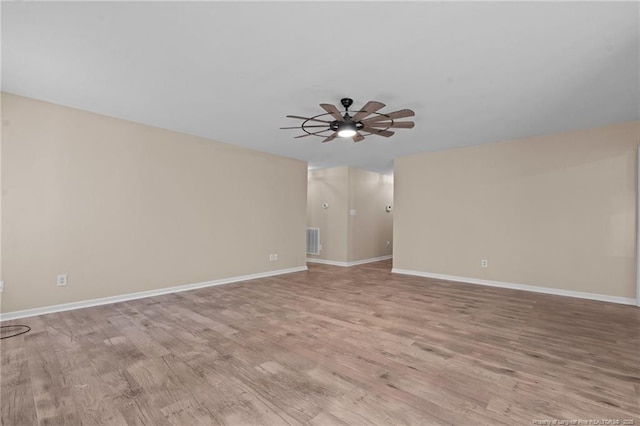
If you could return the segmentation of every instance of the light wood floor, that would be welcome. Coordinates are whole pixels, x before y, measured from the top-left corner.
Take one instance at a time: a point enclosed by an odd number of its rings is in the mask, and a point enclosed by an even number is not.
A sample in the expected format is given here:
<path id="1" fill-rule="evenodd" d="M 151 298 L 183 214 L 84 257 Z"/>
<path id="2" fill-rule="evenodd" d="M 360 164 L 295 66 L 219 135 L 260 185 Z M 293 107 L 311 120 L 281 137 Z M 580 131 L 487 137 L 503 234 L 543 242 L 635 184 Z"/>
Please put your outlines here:
<path id="1" fill-rule="evenodd" d="M 1 418 L 4 425 L 143 424 L 147 425 L 284 424 L 409 424 L 418 425 L 535 424 L 535 420 L 632 420 L 640 426 L 640 308 L 390 274 L 390 261 L 349 268 L 310 264 L 310 271 L 14 321 L 30 325 L 34 329 L 26 335 L 1 341 Z"/>

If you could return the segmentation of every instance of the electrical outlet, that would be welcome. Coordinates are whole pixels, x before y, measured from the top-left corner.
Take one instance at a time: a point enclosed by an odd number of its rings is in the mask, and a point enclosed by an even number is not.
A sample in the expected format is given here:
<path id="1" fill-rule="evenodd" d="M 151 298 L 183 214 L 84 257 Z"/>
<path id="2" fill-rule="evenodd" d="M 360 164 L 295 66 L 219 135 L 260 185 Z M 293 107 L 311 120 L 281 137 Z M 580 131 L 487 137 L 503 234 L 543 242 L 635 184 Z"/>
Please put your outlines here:
<path id="1" fill-rule="evenodd" d="M 269 260 L 270 262 L 274 261 L 274 255 L 272 254 L 269 255 Z"/>
<path id="2" fill-rule="evenodd" d="M 481 262 L 481 267 L 485 268 L 488 267 L 488 261 L 486 259 L 482 259 Z"/>
<path id="3" fill-rule="evenodd" d="M 57 278 L 56 285 L 59 286 L 66 286 L 67 284 L 68 278 L 67 274 L 60 274 L 62 275 L 58 275 Z"/>
<path id="4" fill-rule="evenodd" d="M 273 255 L 274 257 L 274 261 L 277 261 L 278 259 L 278 254 L 277 253 Z"/>

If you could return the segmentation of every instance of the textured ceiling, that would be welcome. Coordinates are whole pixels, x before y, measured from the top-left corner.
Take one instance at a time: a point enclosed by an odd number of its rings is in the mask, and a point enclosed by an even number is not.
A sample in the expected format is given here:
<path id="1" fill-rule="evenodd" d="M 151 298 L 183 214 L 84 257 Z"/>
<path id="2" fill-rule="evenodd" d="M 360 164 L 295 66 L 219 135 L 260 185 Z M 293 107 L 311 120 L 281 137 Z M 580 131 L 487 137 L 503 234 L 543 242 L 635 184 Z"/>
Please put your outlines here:
<path id="1" fill-rule="evenodd" d="M 4 91 L 308 161 L 311 167 L 351 165 L 379 172 L 391 173 L 393 157 L 596 126 L 640 118 L 639 59 L 639 2 L 489 2 L 485 3 L 433 2 L 153 2 L 103 3 L 2 2 L 2 87 Z M 299 122 L 284 117 L 288 114 L 311 116 L 323 113 L 318 103 L 337 103 L 344 96 L 352 97 L 356 108 L 373 99 L 388 105 L 382 112 L 411 107 L 416 113 L 414 130 L 399 129 L 391 139 L 373 136 L 358 144 L 341 138 L 323 145 L 317 137 L 294 139 L 298 131 L 278 129 Z"/>

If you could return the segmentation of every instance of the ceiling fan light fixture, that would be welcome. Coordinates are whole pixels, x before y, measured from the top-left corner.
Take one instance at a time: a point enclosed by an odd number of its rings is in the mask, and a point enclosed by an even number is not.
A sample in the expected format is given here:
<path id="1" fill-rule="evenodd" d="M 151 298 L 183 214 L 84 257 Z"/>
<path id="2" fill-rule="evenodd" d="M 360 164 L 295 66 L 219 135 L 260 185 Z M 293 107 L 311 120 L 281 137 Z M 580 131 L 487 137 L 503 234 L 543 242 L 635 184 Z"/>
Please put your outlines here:
<path id="1" fill-rule="evenodd" d="M 352 123 L 344 123 L 339 126 L 338 131 L 338 136 L 342 138 L 349 138 L 355 136 L 357 132 L 356 130 L 356 126 Z"/>

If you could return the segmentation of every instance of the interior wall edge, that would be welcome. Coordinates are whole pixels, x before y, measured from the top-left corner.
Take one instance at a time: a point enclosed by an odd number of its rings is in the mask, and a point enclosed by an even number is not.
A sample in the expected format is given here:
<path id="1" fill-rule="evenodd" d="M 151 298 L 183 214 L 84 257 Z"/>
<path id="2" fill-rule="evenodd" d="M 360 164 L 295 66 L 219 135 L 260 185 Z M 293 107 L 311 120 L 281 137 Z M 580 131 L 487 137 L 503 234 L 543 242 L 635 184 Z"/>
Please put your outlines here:
<path id="1" fill-rule="evenodd" d="M 638 145 L 637 150 L 636 176 L 637 178 L 637 189 L 636 200 L 637 204 L 636 209 L 636 230 L 637 234 L 636 239 L 636 302 L 636 306 L 640 307 L 640 145 Z"/>

